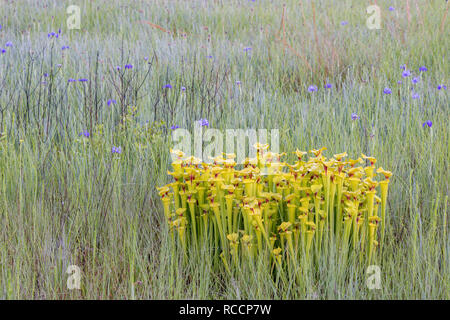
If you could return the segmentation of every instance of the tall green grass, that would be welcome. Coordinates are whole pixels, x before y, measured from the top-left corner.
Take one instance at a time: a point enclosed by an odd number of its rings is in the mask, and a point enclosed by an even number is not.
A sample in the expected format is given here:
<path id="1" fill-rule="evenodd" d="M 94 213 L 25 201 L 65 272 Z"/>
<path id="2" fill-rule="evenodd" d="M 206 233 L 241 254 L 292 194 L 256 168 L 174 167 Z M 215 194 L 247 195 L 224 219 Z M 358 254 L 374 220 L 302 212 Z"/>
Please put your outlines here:
<path id="1" fill-rule="evenodd" d="M 219 2 L 191 1 L 66 1 L 24 1 L 19 4 L 0 3 L 0 48 L 8 41 L 14 43 L 0 59 L 0 299 L 146 299 L 209 298 L 344 299 L 450 299 L 448 205 L 450 144 L 448 90 L 436 90 L 438 84 L 448 85 L 448 23 L 444 18 L 447 4 L 443 1 L 409 1 L 411 20 L 407 17 L 405 1 L 377 1 L 382 9 L 382 30 L 368 30 L 365 25 L 365 1 L 285 1 L 285 15 L 282 2 L 263 1 L 230 1 Z M 242 270 L 236 278 L 214 269 L 204 250 L 215 250 L 207 246 L 191 254 L 187 264 L 181 255 L 173 255 L 166 233 L 162 208 L 155 187 L 168 183 L 170 125 L 191 128 L 199 118 L 207 118 L 213 128 L 275 128 L 280 130 L 280 151 L 327 146 L 327 156 L 346 150 L 352 158 L 364 153 L 377 157 L 377 164 L 394 172 L 388 199 L 389 218 L 385 245 L 380 261 L 382 283 L 380 291 L 367 289 L 365 270 L 355 264 L 337 265 L 332 254 L 304 279 L 304 284 L 276 285 L 266 272 L 263 260 L 253 270 Z M 82 9 L 81 30 L 66 30 L 67 5 L 78 4 Z M 68 290 L 66 268 L 73 263 L 82 268 L 81 290 Z M 400 66 L 405 63 L 421 81 L 417 84 L 402 78 Z M 89 78 L 88 83 L 67 83 L 68 78 Z M 62 35 L 51 41 L 46 35 L 61 28 Z M 140 21 L 148 21 L 170 31 L 166 33 Z M 111 146 L 122 146 L 122 154 L 111 154 Z M 318 93 L 308 93 L 308 85 L 318 85 Z M 419 74 L 418 67 L 426 65 L 429 71 Z M 382 94 L 385 87 L 392 88 L 392 95 Z M 421 98 L 411 98 L 412 86 Z M 133 64 L 133 70 L 122 69 L 127 62 Z M 329 91 L 322 87 L 328 82 L 334 85 Z M 107 106 L 108 99 L 115 99 L 118 103 Z M 87 129 L 91 137 L 78 136 Z M 429 119 L 433 127 L 421 127 Z M 350 119 L 353 112 L 358 114 L 359 120 Z M 170 82 L 172 89 L 162 88 Z"/>

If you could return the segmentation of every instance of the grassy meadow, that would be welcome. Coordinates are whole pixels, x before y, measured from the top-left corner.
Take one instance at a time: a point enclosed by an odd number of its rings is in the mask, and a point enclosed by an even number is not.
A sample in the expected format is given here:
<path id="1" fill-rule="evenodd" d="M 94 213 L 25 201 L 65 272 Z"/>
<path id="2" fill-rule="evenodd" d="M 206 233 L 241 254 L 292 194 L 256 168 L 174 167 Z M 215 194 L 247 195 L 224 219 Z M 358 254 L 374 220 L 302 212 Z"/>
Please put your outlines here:
<path id="1" fill-rule="evenodd" d="M 0 299 L 450 299 L 449 180 L 450 139 L 449 78 L 449 5 L 446 1 L 292 0 L 190 0 L 0 1 Z M 334 252 L 321 256 L 311 270 L 298 279 L 287 271 L 285 281 L 275 280 L 264 257 L 230 274 L 215 256 L 215 248 L 207 243 L 185 255 L 170 237 L 157 188 L 171 182 L 171 136 L 173 126 L 192 130 L 199 119 L 208 119 L 210 129 L 278 128 L 280 147 L 291 164 L 296 158 L 292 151 L 325 148 L 326 157 L 346 151 L 352 160 L 363 154 L 375 157 L 378 165 L 393 173 L 389 187 L 385 241 L 374 262 L 381 267 L 381 289 L 370 290 L 366 285 L 366 267 L 352 259 L 340 264 Z M 368 29 L 366 7 L 376 2 L 381 9 L 381 30 Z M 78 265 L 82 271 L 80 291 L 67 289 L 68 265 Z M 81 10 L 80 30 L 67 29 L 67 6 L 76 4 Z"/>

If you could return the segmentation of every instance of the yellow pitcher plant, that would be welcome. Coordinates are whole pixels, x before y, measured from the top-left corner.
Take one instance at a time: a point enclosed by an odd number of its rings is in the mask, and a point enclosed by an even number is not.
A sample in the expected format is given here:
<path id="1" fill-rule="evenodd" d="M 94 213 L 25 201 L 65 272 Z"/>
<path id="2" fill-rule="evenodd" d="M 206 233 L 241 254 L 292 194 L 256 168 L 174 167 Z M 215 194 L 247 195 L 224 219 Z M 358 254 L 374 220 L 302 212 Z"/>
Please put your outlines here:
<path id="1" fill-rule="evenodd" d="M 345 255 L 357 253 L 363 263 L 371 263 L 376 257 L 377 247 L 383 242 L 385 233 L 388 184 L 392 173 L 381 168 L 375 170 L 376 159 L 362 154 L 360 159 L 347 159 L 347 152 L 336 154 L 328 160 L 323 154 L 325 148 L 310 151 L 311 157 L 306 161 L 307 151 L 295 150 L 297 160 L 293 165 L 281 161 L 285 153 L 278 154 L 268 151 L 269 145 L 256 143 L 256 158 L 245 160 L 242 166 L 236 166 L 235 154 L 225 154 L 212 159 L 212 163 L 205 163 L 194 157 L 186 157 L 182 151 L 171 150 L 176 159 L 172 164 L 173 172 L 168 172 L 175 181 L 158 189 L 171 238 L 179 242 L 186 253 L 193 247 L 209 244 L 213 247 L 229 272 L 242 263 L 248 263 L 258 257 L 266 257 L 275 270 L 302 268 L 302 264 L 309 264 L 320 259 L 322 253 L 333 245 L 337 251 Z M 376 180 L 377 173 L 384 178 L 380 181 Z"/>

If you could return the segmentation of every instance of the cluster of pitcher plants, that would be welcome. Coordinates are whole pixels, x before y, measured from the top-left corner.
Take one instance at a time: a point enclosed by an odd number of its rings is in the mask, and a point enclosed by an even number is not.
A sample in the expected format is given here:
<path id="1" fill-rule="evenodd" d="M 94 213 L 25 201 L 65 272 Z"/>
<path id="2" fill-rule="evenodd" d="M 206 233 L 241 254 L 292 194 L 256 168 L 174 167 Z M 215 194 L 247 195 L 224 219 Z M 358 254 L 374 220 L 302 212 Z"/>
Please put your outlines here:
<path id="1" fill-rule="evenodd" d="M 205 163 L 194 157 L 186 157 L 182 151 L 174 150 L 173 172 L 168 172 L 175 181 L 158 189 L 172 241 L 188 254 L 193 247 L 200 248 L 206 244 L 213 248 L 213 254 L 223 262 L 227 271 L 231 272 L 240 265 L 249 263 L 262 256 L 269 261 L 273 270 L 300 269 L 312 264 L 333 246 L 334 250 L 344 257 L 352 253 L 364 264 L 373 262 L 384 238 L 386 218 L 386 207 L 389 179 L 392 173 L 381 168 L 375 169 L 376 158 L 363 155 L 357 159 L 347 159 L 347 153 L 335 154 L 330 160 L 323 156 L 324 148 L 310 151 L 312 156 L 306 161 L 307 152 L 296 150 L 297 161 L 292 165 L 282 161 L 285 153 L 271 153 L 268 145 L 256 143 L 256 158 L 245 159 L 244 165 L 236 166 L 235 154 L 224 154 L 213 159 L 212 163 Z M 374 179 L 378 173 L 382 177 L 380 182 Z"/>

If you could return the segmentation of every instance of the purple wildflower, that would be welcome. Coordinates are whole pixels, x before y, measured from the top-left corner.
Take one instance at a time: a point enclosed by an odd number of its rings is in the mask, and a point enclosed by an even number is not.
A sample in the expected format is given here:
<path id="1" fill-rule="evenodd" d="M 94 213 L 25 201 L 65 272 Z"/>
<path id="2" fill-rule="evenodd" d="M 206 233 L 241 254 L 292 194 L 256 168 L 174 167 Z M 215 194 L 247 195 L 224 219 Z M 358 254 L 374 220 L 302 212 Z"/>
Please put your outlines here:
<path id="1" fill-rule="evenodd" d="M 351 118 L 353 121 L 359 119 L 359 115 L 358 117 L 357 113 L 352 113 L 351 116 Z"/>
<path id="2" fill-rule="evenodd" d="M 413 79 L 412 77 L 412 83 L 416 84 L 417 83 L 419 82 L 419 78 L 418 77 L 414 77 Z"/>
<path id="3" fill-rule="evenodd" d="M 172 85 L 170 84 L 166 84 L 164 87 L 164 88 L 171 89 L 172 89 Z"/>
<path id="4" fill-rule="evenodd" d="M 391 94 L 392 92 L 392 90 L 390 88 L 386 87 L 385 89 L 384 87 L 383 93 L 386 94 Z"/>
<path id="5" fill-rule="evenodd" d="M 246 52 L 250 51 L 253 49 L 251 47 L 247 47 L 243 49 L 245 53 Z"/>
<path id="6" fill-rule="evenodd" d="M 0 51 L 2 54 L 6 52 L 6 49 L 0 48 Z"/>
<path id="7" fill-rule="evenodd" d="M 77 80 L 80 82 L 86 82 L 89 80 L 85 78 L 81 78 Z"/>
<path id="8" fill-rule="evenodd" d="M 62 46 L 62 50 L 65 50 L 71 48 L 68 46 Z"/>
<path id="9" fill-rule="evenodd" d="M 87 130 L 85 131 L 83 131 L 79 133 L 79 136 L 83 136 L 87 138 L 89 138 L 90 134 Z"/>
<path id="10" fill-rule="evenodd" d="M 173 125 L 172 127 L 171 125 L 171 130 L 174 130 L 180 128 L 178 125 Z"/>
<path id="11" fill-rule="evenodd" d="M 120 154 L 122 153 L 122 149 L 119 145 L 119 147 L 112 146 L 112 149 L 111 150 L 113 154 L 115 153 Z"/>
<path id="12" fill-rule="evenodd" d="M 328 83 L 326 83 L 324 87 L 324 88 L 328 89 L 332 88 L 332 84 Z"/>
<path id="13" fill-rule="evenodd" d="M 208 55 L 207 57 L 208 59 L 212 59 L 214 57 L 212 55 Z"/>
<path id="14" fill-rule="evenodd" d="M 107 105 L 110 106 L 112 104 L 116 104 L 116 100 L 112 99 L 110 99 L 107 101 Z"/>
<path id="15" fill-rule="evenodd" d="M 186 87 L 182 86 L 181 89 L 182 91 L 186 91 Z"/>
<path id="16" fill-rule="evenodd" d="M 201 119 L 197 122 L 202 126 L 204 126 L 209 127 L 209 123 L 207 119 Z"/>
<path id="17" fill-rule="evenodd" d="M 389 9 L 389 11 L 393 11 L 396 9 L 394 7 L 390 6 Z"/>
<path id="18" fill-rule="evenodd" d="M 241 83 L 241 81 L 237 80 L 235 83 L 238 85 L 242 84 Z"/>
<path id="19" fill-rule="evenodd" d="M 308 91 L 312 93 L 312 92 L 316 92 L 318 90 L 317 86 L 313 85 L 312 85 L 308 87 Z"/>
<path id="20" fill-rule="evenodd" d="M 402 70 L 406 71 L 406 66 L 407 65 L 403 64 L 400 66 L 400 70 L 401 68 Z"/>
<path id="21" fill-rule="evenodd" d="M 432 126 L 432 121 L 430 120 L 428 120 L 422 124 L 422 128 L 423 127 L 427 126 L 431 128 Z"/>
<path id="22" fill-rule="evenodd" d="M 417 93 L 413 92 L 412 95 L 412 99 L 419 99 L 420 97 L 421 96 Z"/>
<path id="23" fill-rule="evenodd" d="M 400 79 L 398 82 L 397 80 L 397 84 L 402 84 L 402 81 Z"/>
<path id="24" fill-rule="evenodd" d="M 12 42 L 8 41 L 9 42 L 6 42 L 5 46 L 8 47 L 12 47 L 13 46 Z"/>
<path id="25" fill-rule="evenodd" d="M 405 78 L 411 76 L 411 72 L 409 70 L 405 70 L 402 74 L 403 77 Z"/>
<path id="26" fill-rule="evenodd" d="M 72 78 L 69 78 L 68 81 L 68 83 L 75 82 L 76 82 L 76 80 Z"/>
<path id="27" fill-rule="evenodd" d="M 424 72 L 428 71 L 427 67 L 423 66 L 422 65 L 419 69 L 419 71 Z"/>
<path id="28" fill-rule="evenodd" d="M 126 64 L 125 67 L 125 69 L 132 69 L 133 67 L 133 65 L 131 64 Z"/>
<path id="29" fill-rule="evenodd" d="M 43 75 L 44 77 L 48 77 L 50 75 L 48 73 L 44 73 Z"/>
<path id="30" fill-rule="evenodd" d="M 347 25 L 348 23 L 348 21 L 342 21 L 341 24 L 343 26 Z"/>
<path id="31" fill-rule="evenodd" d="M 437 88 L 438 90 L 442 90 L 442 89 L 446 90 L 448 88 L 444 85 L 438 85 Z"/>

